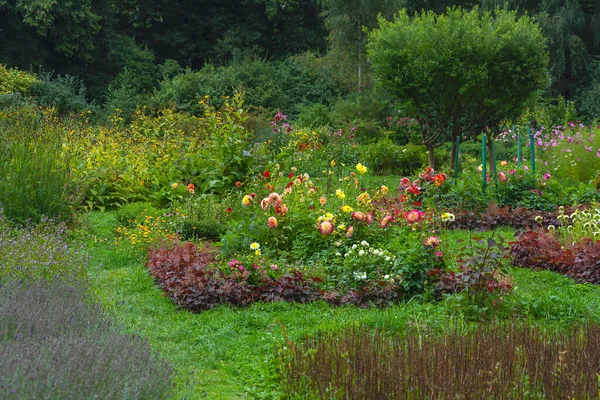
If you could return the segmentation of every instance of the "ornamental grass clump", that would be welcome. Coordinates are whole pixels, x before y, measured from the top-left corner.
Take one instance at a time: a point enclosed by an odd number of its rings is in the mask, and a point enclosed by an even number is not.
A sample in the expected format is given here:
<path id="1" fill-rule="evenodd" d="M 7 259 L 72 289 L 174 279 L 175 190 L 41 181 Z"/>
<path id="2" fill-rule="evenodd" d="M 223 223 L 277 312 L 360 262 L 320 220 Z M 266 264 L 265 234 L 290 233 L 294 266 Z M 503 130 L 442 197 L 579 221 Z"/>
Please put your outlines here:
<path id="1" fill-rule="evenodd" d="M 600 370 L 600 327 L 596 325 L 578 327 L 565 331 L 550 332 L 515 322 L 500 325 L 493 324 L 465 334 L 456 331 L 441 335 L 424 336 L 410 332 L 404 337 L 392 337 L 382 332 L 355 327 L 338 334 L 317 334 L 298 344 L 290 343 L 280 351 L 280 370 L 285 398 L 336 399 L 469 399 L 596 398 L 600 389 L 598 377 Z"/>
<path id="2" fill-rule="evenodd" d="M 71 181 L 70 153 L 62 147 L 65 131 L 57 122 L 53 110 L 38 111 L 34 109 L 22 109 L 11 113 L 0 113 L 0 185 L 0 206 L 8 218 L 19 224 L 25 224 L 30 221 L 38 222 L 43 216 L 55 217 L 69 217 L 70 205 L 74 202 L 76 191 Z"/>
<path id="3" fill-rule="evenodd" d="M 80 282 L 50 281 L 40 280 L 26 283 L 11 281 L 2 283 L 0 289 L 0 398 L 15 399 L 93 399 L 164 399 L 170 391 L 171 368 L 163 362 L 158 360 L 146 341 L 134 336 L 126 335 L 106 317 L 100 307 L 91 304 L 87 288 Z"/>

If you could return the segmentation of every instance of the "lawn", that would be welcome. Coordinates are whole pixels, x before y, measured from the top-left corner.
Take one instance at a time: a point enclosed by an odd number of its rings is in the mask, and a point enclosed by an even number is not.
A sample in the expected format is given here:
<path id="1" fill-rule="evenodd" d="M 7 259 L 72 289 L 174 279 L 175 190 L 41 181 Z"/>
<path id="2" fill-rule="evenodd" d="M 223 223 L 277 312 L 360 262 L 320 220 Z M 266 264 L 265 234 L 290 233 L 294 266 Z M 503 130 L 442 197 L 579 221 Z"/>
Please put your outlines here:
<path id="1" fill-rule="evenodd" d="M 278 303 L 258 303 L 242 310 L 224 306 L 197 314 L 178 309 L 161 291 L 144 267 L 145 254 L 128 252 L 114 245 L 115 231 L 118 225 L 115 213 L 92 212 L 84 216 L 82 236 L 92 260 L 90 270 L 94 291 L 100 302 L 122 325 L 127 332 L 138 334 L 147 338 L 152 348 L 173 365 L 176 371 L 174 397 L 227 399 L 246 398 L 277 398 L 280 394 L 278 386 L 277 367 L 278 349 L 317 331 L 338 331 L 355 324 L 392 332 L 403 332 L 409 327 L 425 332 L 429 330 L 443 331 L 455 327 L 466 329 L 478 324 L 477 320 L 502 319 L 513 313 L 537 325 L 550 326 L 565 326 L 586 321 L 600 322 L 600 286 L 575 284 L 571 279 L 552 272 L 536 272 L 525 269 L 512 269 L 514 292 L 505 298 L 505 304 L 495 314 L 463 307 L 456 296 L 434 303 L 416 299 L 384 308 L 332 307 L 321 301 L 310 304 Z M 449 246 L 458 239 L 465 239 L 471 234 L 467 231 L 447 231 L 440 237 Z M 509 238 L 514 232 L 506 228 L 501 234 Z"/>

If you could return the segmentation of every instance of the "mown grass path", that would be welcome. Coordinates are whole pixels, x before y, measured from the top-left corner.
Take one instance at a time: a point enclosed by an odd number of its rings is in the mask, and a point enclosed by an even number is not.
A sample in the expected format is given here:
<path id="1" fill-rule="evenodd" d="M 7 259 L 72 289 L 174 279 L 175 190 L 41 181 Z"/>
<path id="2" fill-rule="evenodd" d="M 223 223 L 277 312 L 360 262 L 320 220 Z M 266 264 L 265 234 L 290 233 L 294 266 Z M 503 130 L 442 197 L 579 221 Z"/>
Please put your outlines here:
<path id="1" fill-rule="evenodd" d="M 453 327 L 467 327 L 474 324 L 458 303 L 450 299 L 437 303 L 428 303 L 415 300 L 383 309 L 360 309 L 353 307 L 331 307 L 322 302 L 307 305 L 282 303 L 260 304 L 241 310 L 223 307 L 197 314 L 177 309 L 153 281 L 144 267 L 145 254 L 130 252 L 113 244 L 117 225 L 116 217 L 111 213 L 89 213 L 84 218 L 86 248 L 92 258 L 91 276 L 95 293 L 99 300 L 121 323 L 126 331 L 146 337 L 154 349 L 176 368 L 174 397 L 192 399 L 204 398 L 217 399 L 275 398 L 279 395 L 276 374 L 277 349 L 286 345 L 286 339 L 296 340 L 316 331 L 328 331 L 337 330 L 354 323 L 390 331 L 403 331 L 409 326 L 418 332 L 427 328 L 443 330 Z M 600 322 L 600 286 L 576 285 L 571 279 L 549 272 L 536 272 L 518 269 L 513 271 L 516 290 L 506 301 L 504 316 L 515 310 L 536 322 L 548 325 L 565 324 L 587 320 Z M 448 242 L 469 236 L 464 232 L 447 232 L 442 237 Z"/>

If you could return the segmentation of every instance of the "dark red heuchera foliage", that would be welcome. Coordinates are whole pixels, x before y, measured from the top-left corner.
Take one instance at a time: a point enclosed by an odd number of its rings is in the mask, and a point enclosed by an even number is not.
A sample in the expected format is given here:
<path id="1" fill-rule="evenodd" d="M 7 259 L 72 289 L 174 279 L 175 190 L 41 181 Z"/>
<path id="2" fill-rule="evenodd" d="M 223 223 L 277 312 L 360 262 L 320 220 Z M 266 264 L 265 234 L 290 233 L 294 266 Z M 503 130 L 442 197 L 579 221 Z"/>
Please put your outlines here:
<path id="1" fill-rule="evenodd" d="M 542 217 L 544 226 L 551 225 L 560 226 L 561 224 L 557 217 L 559 215 L 557 211 L 552 212 L 533 210 L 521 207 L 512 208 L 508 207 L 499 207 L 495 204 L 491 204 L 484 213 L 462 210 L 450 210 L 455 216 L 455 221 L 448 225 L 448 229 L 467 229 L 471 230 L 482 229 L 493 229 L 500 226 L 506 226 L 518 229 L 534 228 L 540 225 L 535 219 L 538 215 Z M 570 213 L 575 210 L 565 208 L 565 213 Z"/>
<path id="2" fill-rule="evenodd" d="M 537 269 L 545 269 L 566 274 L 568 270 L 573 266 L 574 259 L 572 250 L 563 248 L 563 245 L 554 238 L 541 231 L 526 231 L 515 241 L 511 243 L 511 253 L 513 260 L 513 265 L 521 267 Z"/>
<path id="3" fill-rule="evenodd" d="M 397 284 L 374 282 L 355 290 L 351 290 L 343 294 L 333 291 L 324 291 L 318 287 L 321 278 L 307 276 L 299 271 L 292 271 L 274 279 L 265 274 L 257 282 L 249 283 L 243 272 L 235 272 L 228 275 L 211 264 L 216 261 L 216 251 L 208 244 L 199 249 L 192 243 L 188 242 L 169 248 L 150 249 L 147 267 L 163 289 L 179 306 L 196 312 L 210 309 L 221 304 L 228 304 L 240 307 L 246 306 L 256 301 L 284 301 L 305 303 L 321 299 L 335 305 L 380 306 L 402 299 L 402 288 Z"/>
<path id="4" fill-rule="evenodd" d="M 526 231 L 517 240 L 511 243 L 511 253 L 514 266 L 538 269 L 546 269 L 562 273 L 571 277 L 579 283 L 587 283 L 600 284 L 600 241 L 595 242 L 589 238 L 570 246 L 564 246 L 553 237 L 544 232 L 532 231 Z"/>
<path id="5" fill-rule="evenodd" d="M 585 239 L 584 241 L 574 246 L 573 251 L 575 255 L 573 265 L 568 274 L 570 276 L 579 283 L 586 283 L 600 284 L 600 241 L 595 242 L 590 239 Z"/>

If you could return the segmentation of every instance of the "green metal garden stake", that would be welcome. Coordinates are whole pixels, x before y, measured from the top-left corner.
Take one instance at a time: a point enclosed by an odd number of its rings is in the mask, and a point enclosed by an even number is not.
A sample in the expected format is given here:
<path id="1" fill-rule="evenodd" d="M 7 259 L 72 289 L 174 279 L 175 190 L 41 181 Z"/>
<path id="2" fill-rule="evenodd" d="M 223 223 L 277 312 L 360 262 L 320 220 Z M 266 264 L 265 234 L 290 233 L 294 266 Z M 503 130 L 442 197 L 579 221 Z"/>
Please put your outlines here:
<path id="1" fill-rule="evenodd" d="M 530 148 L 531 164 L 531 168 L 534 175 L 536 173 L 535 164 L 535 155 L 534 142 L 534 138 L 532 134 L 531 133 L 531 129 L 529 126 L 528 128 L 530 143 Z"/>
<path id="2" fill-rule="evenodd" d="M 513 132 L 517 132 L 517 167 L 520 168 L 521 158 L 521 150 L 520 137 L 520 133 L 513 125 Z"/>
<path id="3" fill-rule="evenodd" d="M 454 178 L 458 178 L 459 170 L 459 163 L 460 143 L 460 136 L 457 136 L 456 139 L 456 141 L 455 164 Z"/>
<path id="4" fill-rule="evenodd" d="M 482 139 L 482 190 L 484 197 L 485 195 L 487 183 L 486 176 L 486 136 L 487 135 L 483 134 Z"/>

